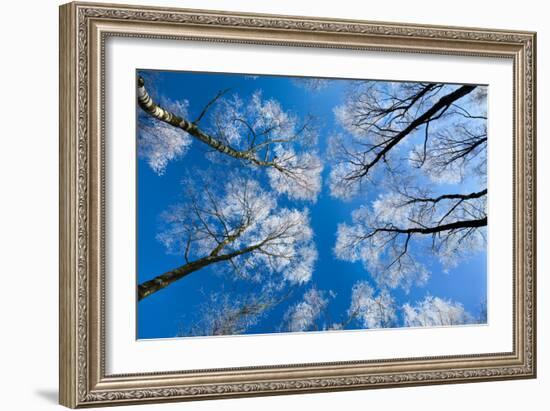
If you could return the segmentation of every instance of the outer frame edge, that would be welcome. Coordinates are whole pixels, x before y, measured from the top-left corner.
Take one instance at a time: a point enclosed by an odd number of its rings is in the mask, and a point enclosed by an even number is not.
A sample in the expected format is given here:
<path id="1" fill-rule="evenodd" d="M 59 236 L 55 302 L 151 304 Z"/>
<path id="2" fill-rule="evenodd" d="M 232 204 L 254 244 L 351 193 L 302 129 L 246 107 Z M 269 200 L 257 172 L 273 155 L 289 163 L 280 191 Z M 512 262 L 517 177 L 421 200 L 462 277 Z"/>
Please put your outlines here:
<path id="1" fill-rule="evenodd" d="M 75 215 L 78 201 L 78 159 L 77 106 L 77 88 L 78 84 L 77 53 L 78 36 L 77 27 L 77 17 L 78 7 L 96 7 L 106 9 L 155 10 L 171 10 L 182 12 L 244 16 L 248 13 L 234 12 L 219 12 L 208 10 L 194 10 L 91 3 L 71 3 L 60 7 L 60 157 L 62 161 L 60 167 L 60 403 L 71 408 L 139 403 L 182 401 L 319 392 L 425 385 L 495 380 L 536 378 L 536 323 L 532 332 L 533 365 L 518 375 L 502 375 L 484 378 L 455 379 L 443 380 L 435 379 L 422 382 L 409 381 L 404 383 L 346 386 L 342 385 L 321 388 L 305 387 L 246 392 L 242 391 L 214 394 L 180 396 L 172 394 L 157 397 L 135 397 L 131 399 L 101 398 L 101 391 L 87 386 L 88 382 L 79 379 L 80 362 L 78 340 L 79 330 L 77 322 L 78 310 L 78 296 L 77 255 L 78 219 Z M 535 32 L 514 32 L 532 38 L 534 48 L 531 66 L 533 76 L 531 84 L 534 92 L 531 96 L 532 110 L 530 114 L 535 125 L 536 89 L 535 71 L 536 67 L 536 53 Z M 535 234 L 536 226 L 536 207 L 534 207 L 531 221 L 533 233 L 532 246 L 533 295 L 535 298 L 536 262 Z M 536 161 L 535 157 L 536 129 L 529 136 L 533 145 L 531 165 L 533 169 L 533 183 L 534 187 L 530 193 L 536 202 Z M 424 27 L 428 26 L 391 23 L 355 21 L 361 23 L 414 27 Z M 266 18 L 284 18 L 300 20 L 298 16 L 257 15 Z M 346 20 L 332 20 L 303 17 L 310 21 L 346 22 Z M 511 31 L 479 29 L 491 33 L 511 33 Z M 532 316 L 536 322 L 536 300 L 533 299 Z M 437 29 L 461 30 L 459 27 L 433 27 Z M 89 361 L 90 352 L 86 351 L 85 361 Z M 86 295 L 84 299 L 89 300 L 90 296 Z M 473 31 L 477 29 L 465 28 Z"/>
<path id="2" fill-rule="evenodd" d="M 76 308 L 75 257 L 75 236 L 76 224 L 74 210 L 76 174 L 75 170 L 76 120 L 75 110 L 76 94 L 76 21 L 75 6 L 72 2 L 59 7 L 59 155 L 60 159 L 59 170 L 59 333 L 59 404 L 71 408 L 77 407 L 77 370 L 78 366 L 76 337 L 77 329 L 75 312 Z"/>

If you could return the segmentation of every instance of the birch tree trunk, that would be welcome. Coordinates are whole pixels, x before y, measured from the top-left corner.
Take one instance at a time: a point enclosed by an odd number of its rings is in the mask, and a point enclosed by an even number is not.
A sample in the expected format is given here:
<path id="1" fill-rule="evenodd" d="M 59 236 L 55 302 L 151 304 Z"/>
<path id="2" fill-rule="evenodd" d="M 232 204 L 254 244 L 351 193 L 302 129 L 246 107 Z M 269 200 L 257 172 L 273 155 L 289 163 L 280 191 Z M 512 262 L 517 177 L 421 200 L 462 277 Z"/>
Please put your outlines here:
<path id="1" fill-rule="evenodd" d="M 147 92 L 143 78 L 139 77 L 137 85 L 138 95 L 138 103 L 140 108 L 155 118 L 182 130 L 186 132 L 203 143 L 224 154 L 228 155 L 237 159 L 249 161 L 259 166 L 268 167 L 273 167 L 282 172 L 286 172 L 283 168 L 275 162 L 262 160 L 257 158 L 254 151 L 242 151 L 235 149 L 204 132 L 194 123 L 187 120 L 177 115 L 158 105 Z"/>

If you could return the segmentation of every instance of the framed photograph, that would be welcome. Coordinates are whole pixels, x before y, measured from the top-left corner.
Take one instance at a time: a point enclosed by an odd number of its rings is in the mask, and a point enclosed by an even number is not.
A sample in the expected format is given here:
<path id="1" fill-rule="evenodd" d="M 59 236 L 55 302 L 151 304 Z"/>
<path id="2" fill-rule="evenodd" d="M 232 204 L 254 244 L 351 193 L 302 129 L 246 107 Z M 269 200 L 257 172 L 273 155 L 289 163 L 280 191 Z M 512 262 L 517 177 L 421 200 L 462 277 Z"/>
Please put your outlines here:
<path id="1" fill-rule="evenodd" d="M 535 241 L 535 33 L 162 8 L 83 3 L 70 3 L 60 7 L 60 403 L 72 407 L 218 398 L 526 378 L 536 376 Z"/>

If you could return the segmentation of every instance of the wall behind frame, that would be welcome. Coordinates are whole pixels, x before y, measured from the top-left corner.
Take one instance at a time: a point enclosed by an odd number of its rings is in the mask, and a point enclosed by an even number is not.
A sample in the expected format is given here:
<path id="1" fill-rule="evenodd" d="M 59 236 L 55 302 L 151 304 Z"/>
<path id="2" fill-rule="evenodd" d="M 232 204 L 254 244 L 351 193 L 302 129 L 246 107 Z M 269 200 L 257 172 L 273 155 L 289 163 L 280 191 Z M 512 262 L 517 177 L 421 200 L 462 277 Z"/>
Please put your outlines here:
<path id="1" fill-rule="evenodd" d="M 58 144 L 57 140 L 58 84 L 58 0 L 24 1 L 3 4 L 3 22 L 0 26 L 2 58 L 0 69 L 1 111 L 0 130 L 0 274 L 4 288 L 0 300 L 1 323 L 0 354 L 0 388 L 2 408 L 9 410 L 48 410 L 63 409 L 57 405 L 58 271 Z M 182 410 L 207 411 L 306 409 L 324 410 L 377 408 L 418 410 L 511 409 L 542 410 L 550 388 L 550 329 L 544 325 L 550 323 L 550 280 L 546 273 L 550 272 L 550 259 L 545 247 L 550 239 L 550 215 L 544 211 L 550 209 L 550 189 L 543 187 L 544 176 L 550 174 L 550 162 L 545 161 L 544 154 L 550 152 L 550 143 L 543 136 L 550 135 L 550 123 L 543 113 L 550 112 L 550 103 L 544 97 L 550 90 L 549 80 L 544 74 L 550 71 L 550 32 L 543 3 L 535 0 L 488 2 L 465 0 L 442 7 L 440 2 L 432 0 L 377 2 L 358 2 L 351 0 L 332 2 L 297 0 L 291 2 L 240 0 L 219 0 L 149 1 L 127 0 L 136 4 L 311 16 L 496 28 L 533 30 L 538 32 L 538 159 L 539 190 L 538 195 L 538 277 L 539 365 L 539 378 L 534 380 L 469 384 L 228 400 L 178 404 L 146 405 L 122 408 L 140 410 Z"/>

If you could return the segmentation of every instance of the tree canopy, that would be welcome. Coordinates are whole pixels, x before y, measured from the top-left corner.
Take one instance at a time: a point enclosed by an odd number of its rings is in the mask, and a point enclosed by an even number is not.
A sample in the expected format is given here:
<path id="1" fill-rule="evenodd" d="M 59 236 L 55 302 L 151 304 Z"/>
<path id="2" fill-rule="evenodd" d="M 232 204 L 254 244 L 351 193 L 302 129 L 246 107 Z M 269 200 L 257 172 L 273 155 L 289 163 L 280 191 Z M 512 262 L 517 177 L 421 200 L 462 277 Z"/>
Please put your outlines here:
<path id="1" fill-rule="evenodd" d="M 302 78 L 271 81 L 285 87 L 286 94 L 304 99 L 295 101 L 275 89 L 221 87 L 210 95 L 203 95 L 201 87 L 182 82 L 182 95 L 165 91 L 151 71 L 140 71 L 137 80 L 137 152 L 140 163 L 148 168 L 166 191 L 167 173 L 180 179 L 168 189 L 172 195 L 148 185 L 147 193 L 173 199 L 158 216 L 156 239 L 167 255 L 177 257 L 179 263 L 164 272 L 149 272 L 136 288 L 139 302 L 188 276 L 209 278 L 213 284 L 192 308 L 182 296 L 178 303 L 189 311 L 178 336 L 246 334 L 269 318 L 272 333 L 377 328 L 460 325 L 486 321 L 486 307 L 474 313 L 452 297 L 434 295 L 427 286 L 434 275 L 446 275 L 487 249 L 487 87 L 481 85 Z M 247 85 L 261 82 L 262 76 L 241 76 Z M 329 236 L 316 232 L 321 227 L 335 227 Z M 317 105 L 327 107 L 328 113 L 317 110 Z"/>

